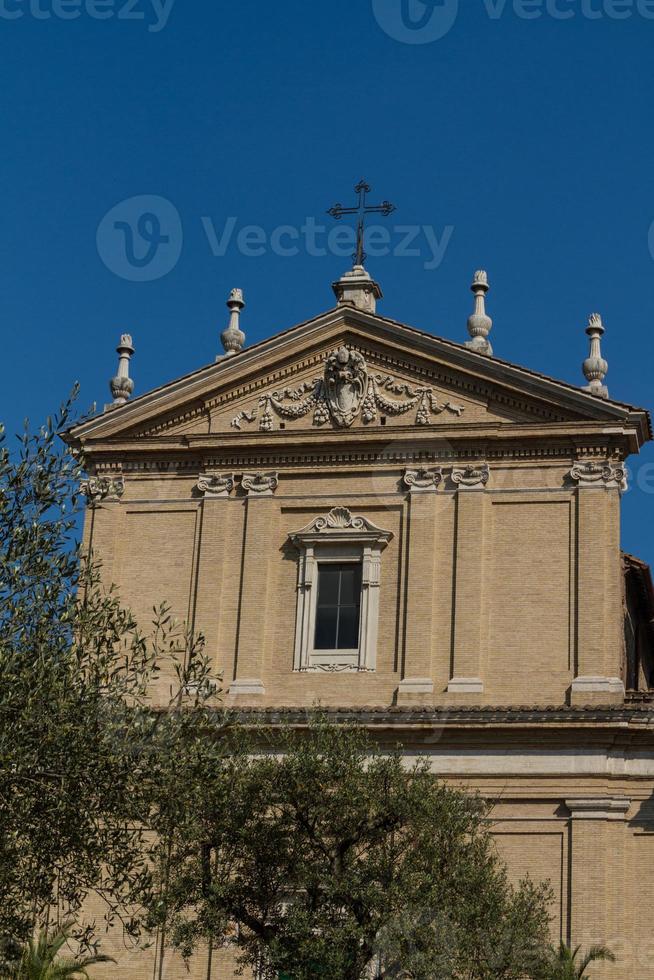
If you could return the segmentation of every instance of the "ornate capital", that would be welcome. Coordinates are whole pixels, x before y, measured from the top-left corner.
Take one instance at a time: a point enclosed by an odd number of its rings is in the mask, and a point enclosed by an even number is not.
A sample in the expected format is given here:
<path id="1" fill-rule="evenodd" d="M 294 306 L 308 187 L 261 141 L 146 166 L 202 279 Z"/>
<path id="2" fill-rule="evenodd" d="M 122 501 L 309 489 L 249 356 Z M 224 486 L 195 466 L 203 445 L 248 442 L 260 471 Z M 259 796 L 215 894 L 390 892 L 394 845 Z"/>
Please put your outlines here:
<path id="1" fill-rule="evenodd" d="M 435 491 L 441 483 L 443 478 L 443 473 L 441 468 L 427 469 L 429 468 L 421 468 L 416 470 L 412 469 L 407 469 L 404 474 L 403 481 L 406 486 L 410 488 L 411 492 Z"/>
<path id="2" fill-rule="evenodd" d="M 219 498 L 228 497 L 234 486 L 234 479 L 232 474 L 201 474 L 196 485 L 196 490 L 206 498 Z"/>
<path id="3" fill-rule="evenodd" d="M 273 494 L 278 485 L 278 474 L 275 472 L 244 473 L 241 479 L 241 486 L 248 494 L 248 496 L 269 496 Z"/>
<path id="4" fill-rule="evenodd" d="M 125 487 L 123 476 L 117 476 L 115 477 L 91 477 L 81 482 L 80 487 L 81 493 L 86 496 L 88 505 L 93 506 L 101 502 L 116 502 L 123 496 Z"/>
<path id="5" fill-rule="evenodd" d="M 460 490 L 484 490 L 489 481 L 490 477 L 490 470 L 488 464 L 478 464 L 480 465 L 453 469 L 451 476 L 453 483 L 457 485 Z"/>
<path id="6" fill-rule="evenodd" d="M 580 489 L 591 488 L 616 488 L 625 492 L 627 488 L 627 472 L 624 466 L 612 464 L 608 461 L 603 462 L 588 461 L 580 461 L 573 466 L 570 472 L 570 479 L 578 484 Z"/>

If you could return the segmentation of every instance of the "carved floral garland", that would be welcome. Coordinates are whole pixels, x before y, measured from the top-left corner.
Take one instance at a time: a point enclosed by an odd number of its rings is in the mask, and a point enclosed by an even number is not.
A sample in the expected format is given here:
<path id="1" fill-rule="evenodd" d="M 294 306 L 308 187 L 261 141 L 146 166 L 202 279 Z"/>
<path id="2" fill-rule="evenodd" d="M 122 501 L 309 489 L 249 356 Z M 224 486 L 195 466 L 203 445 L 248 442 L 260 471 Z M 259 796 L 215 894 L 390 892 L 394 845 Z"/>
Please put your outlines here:
<path id="1" fill-rule="evenodd" d="M 329 354 L 325 362 L 324 376 L 302 384 L 296 388 L 288 388 L 263 394 L 254 409 L 241 411 L 231 422 L 232 427 L 240 429 L 243 422 L 252 423 L 258 419 L 260 431 L 274 431 L 275 416 L 285 420 L 297 420 L 313 413 L 312 425 L 323 426 L 331 421 L 339 427 L 349 427 L 360 414 L 366 425 L 376 421 L 379 413 L 396 417 L 416 409 L 415 424 L 428 426 L 432 416 L 447 411 L 460 418 L 465 408 L 448 402 L 440 404 L 431 387 L 415 387 L 399 382 L 390 375 L 369 375 L 363 355 L 344 347 Z"/>

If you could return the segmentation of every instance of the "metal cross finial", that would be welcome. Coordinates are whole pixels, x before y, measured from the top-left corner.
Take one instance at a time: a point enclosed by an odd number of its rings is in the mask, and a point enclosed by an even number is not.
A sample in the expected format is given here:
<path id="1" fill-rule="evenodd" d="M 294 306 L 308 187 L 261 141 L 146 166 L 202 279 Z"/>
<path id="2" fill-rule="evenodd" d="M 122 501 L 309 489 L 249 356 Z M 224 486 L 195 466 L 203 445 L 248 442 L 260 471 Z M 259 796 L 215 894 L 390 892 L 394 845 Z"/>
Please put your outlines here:
<path id="1" fill-rule="evenodd" d="M 364 250 L 365 222 L 365 214 L 378 213 L 387 216 L 396 210 L 395 206 L 388 201 L 384 201 L 381 205 L 373 206 L 367 204 L 367 195 L 371 192 L 371 188 L 364 179 L 354 188 L 359 197 L 358 204 L 354 207 L 347 208 L 338 203 L 326 212 L 339 221 L 344 215 L 354 214 L 358 215 L 356 252 L 352 255 L 356 266 L 363 266 L 367 255 Z"/>

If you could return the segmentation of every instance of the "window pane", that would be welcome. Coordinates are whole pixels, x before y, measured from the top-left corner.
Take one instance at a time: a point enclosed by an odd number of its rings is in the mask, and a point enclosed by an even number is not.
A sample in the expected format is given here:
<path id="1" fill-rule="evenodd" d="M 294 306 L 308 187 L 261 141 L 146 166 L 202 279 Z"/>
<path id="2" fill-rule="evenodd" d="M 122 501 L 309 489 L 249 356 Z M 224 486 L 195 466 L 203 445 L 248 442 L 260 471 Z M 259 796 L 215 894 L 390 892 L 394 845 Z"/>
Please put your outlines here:
<path id="1" fill-rule="evenodd" d="M 359 635 L 359 613 L 361 586 L 361 563 L 323 563 L 318 564 L 318 587 L 314 649 L 319 650 L 354 650 L 358 648 Z"/>
<path id="2" fill-rule="evenodd" d="M 339 600 L 339 581 L 341 565 L 331 564 L 325 564 L 318 565 L 318 602 L 319 606 L 326 605 L 337 605 Z"/>
<path id="3" fill-rule="evenodd" d="M 316 614 L 316 624 L 314 648 L 320 650 L 336 650 L 338 611 L 338 606 L 327 606 L 325 607 L 318 607 Z"/>
<path id="4" fill-rule="evenodd" d="M 358 564 L 342 565 L 341 576 L 340 605 L 347 605 L 358 606 L 360 601 L 361 583 L 361 566 Z"/>
<path id="5" fill-rule="evenodd" d="M 358 606 L 342 606 L 339 610 L 339 617 L 337 645 L 337 649 L 357 649 L 359 644 L 359 607 Z"/>

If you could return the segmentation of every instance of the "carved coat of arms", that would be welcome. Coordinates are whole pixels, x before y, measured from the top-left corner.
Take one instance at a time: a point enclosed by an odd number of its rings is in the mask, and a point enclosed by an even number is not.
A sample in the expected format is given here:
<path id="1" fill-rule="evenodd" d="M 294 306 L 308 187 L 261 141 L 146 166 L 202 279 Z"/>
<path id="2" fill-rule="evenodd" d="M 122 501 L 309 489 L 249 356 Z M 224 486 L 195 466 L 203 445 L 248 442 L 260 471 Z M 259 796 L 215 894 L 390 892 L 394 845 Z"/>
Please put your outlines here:
<path id="1" fill-rule="evenodd" d="M 360 412 L 368 385 L 368 371 L 363 355 L 344 346 L 329 355 L 326 361 L 324 376 L 324 392 L 330 412 L 336 424 L 342 427 L 350 427 Z"/>

